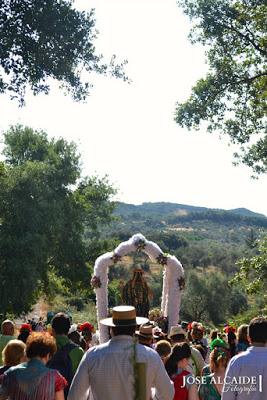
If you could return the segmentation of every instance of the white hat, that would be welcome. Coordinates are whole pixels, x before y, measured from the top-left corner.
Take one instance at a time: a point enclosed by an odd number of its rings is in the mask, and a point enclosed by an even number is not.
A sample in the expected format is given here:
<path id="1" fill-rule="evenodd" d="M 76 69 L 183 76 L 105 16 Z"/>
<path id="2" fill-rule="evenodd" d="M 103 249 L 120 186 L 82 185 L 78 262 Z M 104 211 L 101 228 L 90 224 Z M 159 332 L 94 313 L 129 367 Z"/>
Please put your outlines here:
<path id="1" fill-rule="evenodd" d="M 170 332 L 168 336 L 170 339 L 172 336 L 179 335 L 186 335 L 186 333 L 184 329 L 183 329 L 181 325 L 176 325 L 171 327 Z"/>

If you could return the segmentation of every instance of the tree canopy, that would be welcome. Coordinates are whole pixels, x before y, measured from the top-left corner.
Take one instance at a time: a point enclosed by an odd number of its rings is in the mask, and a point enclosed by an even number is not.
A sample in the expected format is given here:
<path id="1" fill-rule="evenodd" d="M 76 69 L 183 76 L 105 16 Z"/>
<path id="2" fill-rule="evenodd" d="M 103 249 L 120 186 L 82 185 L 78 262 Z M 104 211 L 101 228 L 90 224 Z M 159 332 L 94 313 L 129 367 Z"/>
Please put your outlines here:
<path id="1" fill-rule="evenodd" d="M 178 4 L 195 23 L 191 31 L 190 38 L 192 43 L 198 42 L 206 46 L 206 53 L 209 70 L 206 76 L 198 81 L 192 89 L 191 95 L 187 101 L 177 104 L 175 119 L 177 123 L 184 127 L 198 129 L 203 121 L 207 121 L 207 128 L 210 132 L 217 131 L 230 137 L 231 142 L 239 145 L 239 151 L 235 155 L 236 162 L 241 162 L 252 168 L 253 172 L 257 174 L 267 171 L 267 131 L 266 122 L 267 108 L 266 104 L 267 92 L 267 41 L 266 20 L 267 6 L 265 0 L 223 0 L 219 1 L 209 0 L 178 0 Z"/>
<path id="2" fill-rule="evenodd" d="M 97 54 L 94 45 L 97 32 L 95 28 L 94 9 L 87 13 L 76 10 L 73 6 L 73 0 L 45 0 L 41 1 L 27 0 L 3 0 L 0 4 L 0 93 L 8 93 L 13 98 L 17 98 L 23 104 L 26 88 L 30 87 L 34 94 L 49 91 L 50 83 L 49 78 L 53 78 L 60 82 L 63 87 L 71 93 L 74 99 L 79 100 L 84 99 L 87 95 L 91 86 L 84 76 L 84 72 L 96 72 L 102 74 L 110 73 L 118 77 L 126 78 L 122 69 L 124 63 L 117 65 L 114 56 L 109 65 L 103 62 L 102 56 Z"/>
<path id="3" fill-rule="evenodd" d="M 245 257 L 239 260 L 238 264 L 241 269 L 235 275 L 231 282 L 235 284 L 241 284 L 246 290 L 249 294 L 262 293 L 266 296 L 267 284 L 267 236 L 266 236 L 256 242 L 256 255 L 249 257 Z"/>
<path id="4" fill-rule="evenodd" d="M 49 139 L 44 131 L 35 131 L 29 127 L 15 126 L 5 133 L 4 138 L 5 146 L 4 150 L 5 161 L 0 164 L 0 295 L 1 313 L 12 312 L 18 314 L 29 309 L 39 294 L 41 289 L 45 291 L 49 284 L 49 274 L 61 276 L 69 289 L 79 286 L 88 287 L 90 278 L 87 263 L 89 258 L 90 240 L 95 240 L 99 226 L 109 222 L 113 208 L 110 197 L 116 192 L 108 182 L 106 178 L 89 177 L 81 178 L 81 172 L 79 154 L 75 143 L 69 143 L 62 139 Z M 90 232 L 85 242 L 84 235 L 86 229 Z"/>
<path id="5" fill-rule="evenodd" d="M 246 296 L 238 289 L 231 290 L 226 276 L 217 271 L 216 273 L 211 271 L 200 273 L 191 270 L 188 274 L 186 280 L 186 285 L 182 300 L 181 309 L 181 316 L 188 320 L 192 320 L 210 322 L 216 325 L 223 322 L 231 315 L 235 315 L 247 309 L 247 303 Z"/>

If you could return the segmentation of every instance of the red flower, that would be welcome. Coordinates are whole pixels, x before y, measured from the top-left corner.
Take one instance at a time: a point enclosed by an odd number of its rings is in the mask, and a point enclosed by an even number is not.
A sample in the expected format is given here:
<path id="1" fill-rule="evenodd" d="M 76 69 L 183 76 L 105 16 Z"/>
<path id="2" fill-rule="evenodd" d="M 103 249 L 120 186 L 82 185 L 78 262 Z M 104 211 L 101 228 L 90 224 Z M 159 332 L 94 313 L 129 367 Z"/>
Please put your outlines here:
<path id="1" fill-rule="evenodd" d="M 230 326 L 226 326 L 224 329 L 224 332 L 228 334 L 230 332 L 234 332 L 237 330 L 235 328 Z"/>
<path id="2" fill-rule="evenodd" d="M 81 324 L 80 323 L 79 330 L 82 332 L 87 331 L 85 330 L 92 332 L 94 331 L 94 326 L 88 322 L 83 322 L 85 323 Z"/>
<path id="3" fill-rule="evenodd" d="M 28 331 L 31 332 L 32 330 L 32 328 L 30 324 L 26 323 L 25 323 L 21 325 L 20 332 L 24 331 Z"/>

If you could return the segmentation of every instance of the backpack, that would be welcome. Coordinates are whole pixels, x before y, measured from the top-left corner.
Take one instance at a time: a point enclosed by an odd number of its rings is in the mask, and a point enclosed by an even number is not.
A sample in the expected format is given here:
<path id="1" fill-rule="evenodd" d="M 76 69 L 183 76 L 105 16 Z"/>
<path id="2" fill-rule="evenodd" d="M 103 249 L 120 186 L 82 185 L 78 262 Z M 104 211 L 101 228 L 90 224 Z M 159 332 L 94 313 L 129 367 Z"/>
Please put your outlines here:
<path id="1" fill-rule="evenodd" d="M 73 343 L 67 343 L 67 344 L 62 347 L 63 348 L 58 349 L 52 358 L 47 364 L 47 367 L 51 369 L 55 369 L 59 371 L 62 376 L 67 380 L 68 384 L 68 385 L 64 390 L 64 396 L 66 400 L 72 380 L 74 375 L 73 371 L 72 362 L 70 357 L 69 354 L 74 348 L 79 347 L 79 346 Z"/>

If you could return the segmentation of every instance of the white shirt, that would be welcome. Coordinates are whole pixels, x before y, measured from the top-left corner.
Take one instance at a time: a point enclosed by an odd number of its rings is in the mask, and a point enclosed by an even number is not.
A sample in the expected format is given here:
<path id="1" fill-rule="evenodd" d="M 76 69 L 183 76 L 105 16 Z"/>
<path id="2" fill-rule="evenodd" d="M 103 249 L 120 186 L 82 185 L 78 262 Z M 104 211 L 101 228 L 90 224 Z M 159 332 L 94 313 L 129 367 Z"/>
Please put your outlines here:
<path id="1" fill-rule="evenodd" d="M 85 354 L 77 370 L 72 383 L 68 397 L 68 400 L 87 400 L 90 387 L 94 400 L 133 400 L 134 396 L 133 355 L 133 341 L 132 337 L 124 335 L 114 336 L 108 343 L 89 349 Z M 172 400 L 174 395 L 174 387 L 167 374 L 164 366 L 159 356 L 153 349 L 137 344 L 136 346 L 137 362 L 141 362 L 146 364 L 146 400 L 151 399 L 151 388 L 155 387 L 155 399 L 166 400 Z"/>
<path id="2" fill-rule="evenodd" d="M 193 375 L 196 376 L 200 376 L 205 363 L 204 364 L 204 360 L 201 354 L 198 349 L 194 348 L 195 347 L 190 346 L 191 352 L 191 357 L 190 357 L 188 365 L 186 369 L 189 372 Z"/>
<path id="3" fill-rule="evenodd" d="M 227 368 L 225 376 L 225 382 L 222 395 L 222 400 L 267 400 L 267 347 L 259 347 L 251 346 L 245 351 L 233 357 L 230 361 Z M 245 376 L 248 383 L 238 383 L 236 386 L 234 379 L 243 379 Z M 232 384 L 228 383 L 233 380 Z M 248 382 L 249 378 L 251 382 Z"/>

